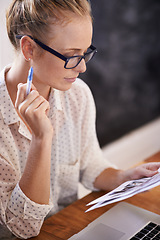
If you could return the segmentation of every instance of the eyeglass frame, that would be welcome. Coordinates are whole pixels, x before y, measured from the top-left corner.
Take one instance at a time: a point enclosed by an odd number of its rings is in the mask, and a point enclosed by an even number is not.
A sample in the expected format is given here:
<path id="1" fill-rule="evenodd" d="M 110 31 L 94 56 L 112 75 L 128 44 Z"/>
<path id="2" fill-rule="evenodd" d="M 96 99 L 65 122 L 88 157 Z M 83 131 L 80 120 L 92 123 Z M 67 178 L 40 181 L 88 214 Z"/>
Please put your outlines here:
<path id="1" fill-rule="evenodd" d="M 95 47 L 91 44 L 89 48 L 91 49 L 91 51 L 86 53 L 83 54 L 85 55 L 79 55 L 68 57 L 66 57 L 60 53 L 46 45 L 37 39 L 32 37 L 31 35 L 16 35 L 17 40 L 18 39 L 20 39 L 24 36 L 28 36 L 30 38 L 36 43 L 43 49 L 47 51 L 64 61 L 65 61 L 64 68 L 67 69 L 72 69 L 78 66 L 78 65 L 82 60 L 83 59 L 85 60 L 86 55 L 88 55 L 92 53 L 93 53 L 93 56 L 88 60 L 90 61 L 93 57 L 97 51 L 96 47 Z M 73 58 L 80 58 L 80 59 L 74 67 L 67 68 L 67 63 L 68 63 L 70 59 L 72 59 Z M 86 64 L 88 62 L 87 60 Z"/>

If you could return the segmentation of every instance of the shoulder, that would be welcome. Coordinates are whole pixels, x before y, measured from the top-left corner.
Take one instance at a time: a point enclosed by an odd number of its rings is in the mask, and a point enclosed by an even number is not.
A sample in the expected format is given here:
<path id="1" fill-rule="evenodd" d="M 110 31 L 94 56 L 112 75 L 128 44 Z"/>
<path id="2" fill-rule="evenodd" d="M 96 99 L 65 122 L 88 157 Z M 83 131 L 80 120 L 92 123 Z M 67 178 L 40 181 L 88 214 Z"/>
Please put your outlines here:
<path id="1" fill-rule="evenodd" d="M 67 103 L 68 107 L 74 109 L 74 111 L 78 111 L 77 114 L 80 115 L 80 113 L 87 114 L 92 114 L 93 112 L 94 116 L 96 111 L 95 104 L 91 91 L 89 87 L 85 82 L 78 78 L 76 81 L 69 90 L 65 92 L 65 103 Z"/>
<path id="2" fill-rule="evenodd" d="M 5 104 L 6 100 L 8 100 L 8 93 L 6 84 L 5 79 L 5 74 L 8 70 L 8 69 L 6 66 L 0 73 L 0 104 L 1 102 L 0 107 L 0 111 L 4 102 Z"/>
<path id="3" fill-rule="evenodd" d="M 93 101 L 93 97 L 90 89 L 88 85 L 83 81 L 79 78 L 77 78 L 75 83 L 72 85 L 71 89 L 70 89 L 67 91 L 70 96 L 75 99 L 77 99 L 75 98 L 81 99 L 82 103 L 83 102 L 87 100 Z"/>
<path id="4" fill-rule="evenodd" d="M 1 70 L 0 75 L 0 91 L 2 88 L 6 88 L 5 79 L 5 75 L 9 70 L 11 66 L 11 64 L 7 65 L 6 67 L 3 67 L 5 68 Z"/>
<path id="5" fill-rule="evenodd" d="M 5 76 L 4 78 L 5 74 L 5 69 L 3 69 L 0 73 L 0 89 L 2 89 L 2 88 L 5 84 Z"/>
<path id="6" fill-rule="evenodd" d="M 88 85 L 81 79 L 79 78 L 77 78 L 75 82 L 74 84 L 73 82 L 72 88 L 80 87 L 81 88 L 85 89 L 89 89 Z"/>

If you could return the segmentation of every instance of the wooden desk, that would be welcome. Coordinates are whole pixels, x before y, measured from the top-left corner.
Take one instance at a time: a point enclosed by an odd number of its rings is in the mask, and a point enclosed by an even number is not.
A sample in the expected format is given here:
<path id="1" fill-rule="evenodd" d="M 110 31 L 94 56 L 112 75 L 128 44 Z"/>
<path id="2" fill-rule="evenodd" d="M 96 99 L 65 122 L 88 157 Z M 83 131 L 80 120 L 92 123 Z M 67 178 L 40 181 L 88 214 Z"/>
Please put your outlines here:
<path id="1" fill-rule="evenodd" d="M 92 211 L 87 213 L 84 211 L 89 207 L 85 207 L 87 203 L 104 194 L 106 192 L 93 192 L 88 195 L 72 204 L 59 212 L 45 221 L 43 225 L 40 233 L 38 237 L 34 238 L 36 240 L 62 240 L 67 239 L 84 228 L 91 222 L 105 212 L 115 205 L 117 203 L 111 204 L 106 206 Z M 159 186 L 147 192 L 136 195 L 124 201 L 138 206 L 159 214 L 160 214 L 160 186 Z M 158 153 L 143 162 L 160 161 L 160 151 Z"/>

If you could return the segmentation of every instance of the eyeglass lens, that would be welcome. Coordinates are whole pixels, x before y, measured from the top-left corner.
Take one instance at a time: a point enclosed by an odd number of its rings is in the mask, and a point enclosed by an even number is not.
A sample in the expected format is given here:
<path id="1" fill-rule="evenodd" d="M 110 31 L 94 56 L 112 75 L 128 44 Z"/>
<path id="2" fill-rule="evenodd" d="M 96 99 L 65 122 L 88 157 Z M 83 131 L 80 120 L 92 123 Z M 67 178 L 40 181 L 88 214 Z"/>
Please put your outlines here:
<path id="1" fill-rule="evenodd" d="M 83 59 L 85 60 L 85 64 L 86 63 L 91 60 L 95 53 L 95 51 L 94 51 L 87 53 L 83 56 L 76 56 L 68 59 L 68 60 L 65 67 L 67 68 L 67 69 L 76 67 L 82 60 Z"/>

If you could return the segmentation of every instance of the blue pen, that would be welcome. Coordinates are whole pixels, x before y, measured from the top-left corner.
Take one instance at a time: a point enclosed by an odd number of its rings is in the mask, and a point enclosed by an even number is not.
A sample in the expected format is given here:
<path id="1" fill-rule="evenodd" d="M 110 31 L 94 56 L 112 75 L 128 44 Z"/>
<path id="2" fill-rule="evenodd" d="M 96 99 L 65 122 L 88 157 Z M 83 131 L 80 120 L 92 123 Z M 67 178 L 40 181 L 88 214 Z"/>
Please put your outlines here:
<path id="1" fill-rule="evenodd" d="M 27 83 L 26 94 L 28 95 L 30 92 L 32 82 L 33 76 L 33 67 L 31 67 L 29 71 L 28 78 L 27 79 Z"/>

